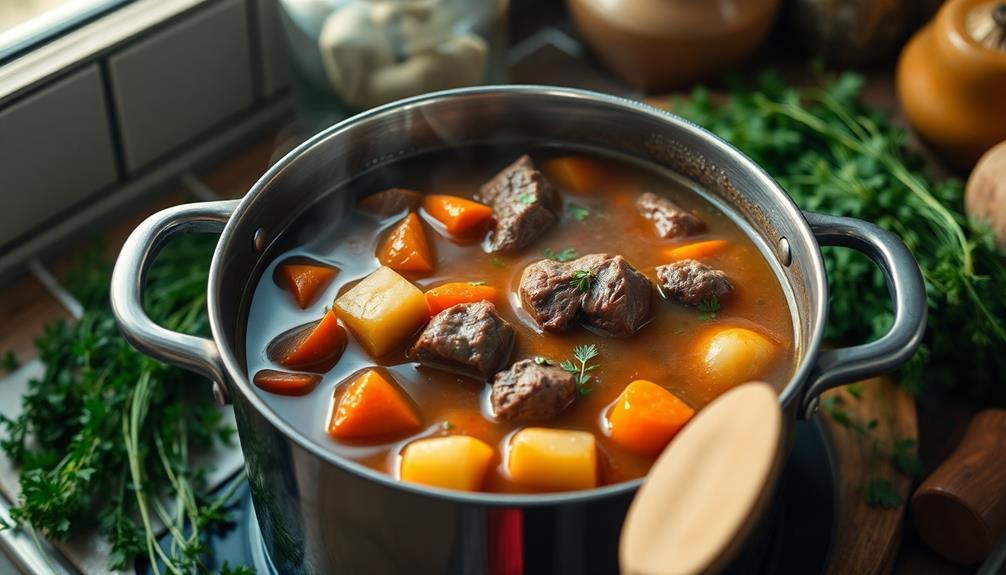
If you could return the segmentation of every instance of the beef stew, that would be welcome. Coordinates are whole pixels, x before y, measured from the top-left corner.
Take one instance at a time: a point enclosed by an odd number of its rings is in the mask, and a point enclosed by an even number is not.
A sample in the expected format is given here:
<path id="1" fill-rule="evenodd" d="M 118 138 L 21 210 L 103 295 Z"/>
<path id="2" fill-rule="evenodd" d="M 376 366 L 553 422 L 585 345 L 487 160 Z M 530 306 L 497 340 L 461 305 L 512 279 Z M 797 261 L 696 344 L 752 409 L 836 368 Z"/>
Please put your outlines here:
<path id="1" fill-rule="evenodd" d="M 782 388 L 791 376 L 796 359 L 792 314 L 774 268 L 732 218 L 677 177 L 620 158 L 559 149 L 502 150 L 498 147 L 422 155 L 358 177 L 345 192 L 361 198 L 352 214 L 335 224 L 327 221 L 324 201 L 308 211 L 272 249 L 253 296 L 245 337 L 248 370 L 262 397 L 306 435 L 346 457 L 405 480 L 446 488 L 500 492 L 563 491 L 621 482 L 643 476 L 658 453 L 696 411 L 731 386 L 756 377 Z M 292 343 L 340 341 L 338 351 L 300 350 Z M 343 339 L 315 331 L 331 324 L 345 332 Z M 312 358 L 314 362 L 283 363 L 290 356 Z M 297 273 L 314 273 L 299 284 Z"/>

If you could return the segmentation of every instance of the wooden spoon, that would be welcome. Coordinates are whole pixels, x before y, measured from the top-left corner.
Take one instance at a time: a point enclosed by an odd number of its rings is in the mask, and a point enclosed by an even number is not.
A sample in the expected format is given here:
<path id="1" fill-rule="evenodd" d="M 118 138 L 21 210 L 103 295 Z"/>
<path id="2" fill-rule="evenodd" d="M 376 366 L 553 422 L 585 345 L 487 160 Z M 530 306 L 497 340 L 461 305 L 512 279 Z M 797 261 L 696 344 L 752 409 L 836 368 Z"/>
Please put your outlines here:
<path id="1" fill-rule="evenodd" d="M 738 550 L 745 536 L 770 497 L 781 459 L 782 415 L 777 392 L 767 383 L 753 382 L 738 386 L 716 399 L 697 415 L 660 455 L 633 501 L 626 518 L 620 541 L 621 572 L 626 575 L 679 575 L 716 572 L 724 567 Z"/>

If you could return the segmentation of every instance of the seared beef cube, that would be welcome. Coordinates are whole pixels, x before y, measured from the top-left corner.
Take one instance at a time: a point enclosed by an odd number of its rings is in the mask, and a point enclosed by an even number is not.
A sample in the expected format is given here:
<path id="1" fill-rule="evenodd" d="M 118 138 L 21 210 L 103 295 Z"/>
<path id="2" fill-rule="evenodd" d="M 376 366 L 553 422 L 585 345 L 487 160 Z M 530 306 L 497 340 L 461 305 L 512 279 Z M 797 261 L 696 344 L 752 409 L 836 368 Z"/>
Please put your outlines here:
<path id="1" fill-rule="evenodd" d="M 580 309 L 584 294 L 577 289 L 573 282 L 575 273 L 580 270 L 592 272 L 610 257 L 605 254 L 591 254 L 580 258 L 572 262 L 563 263 L 547 259 L 532 264 L 525 269 L 521 278 L 519 290 L 524 308 L 543 329 L 549 331 L 562 331 L 569 327 Z"/>
<path id="2" fill-rule="evenodd" d="M 442 311 L 433 317 L 409 352 L 409 357 L 425 365 L 480 377 L 486 379 L 507 364 L 515 338 L 514 328 L 505 320 L 499 316 L 494 305 L 490 302 L 483 301 L 474 303 L 459 303 Z"/>
<path id="3" fill-rule="evenodd" d="M 633 334 L 649 321 L 651 314 L 651 285 L 648 279 L 619 254 L 605 261 L 596 268 L 588 290 L 583 299 L 582 308 L 587 323 L 615 336 L 628 336 Z"/>
<path id="4" fill-rule="evenodd" d="M 491 402 L 495 416 L 502 420 L 518 419 L 523 420 L 542 420 L 554 417 L 574 401 L 577 391 L 574 376 L 560 367 L 549 365 L 541 365 L 530 359 L 524 359 L 516 363 L 508 370 L 496 374 L 492 383 Z"/>
<path id="5" fill-rule="evenodd" d="M 475 199 L 492 207 L 494 211 L 490 239 L 490 252 L 519 250 L 529 245 L 548 229 L 557 219 L 555 211 L 559 203 L 559 198 L 553 187 L 540 171 L 536 169 L 530 157 L 525 155 L 503 170 L 478 190 Z"/>
<path id="6" fill-rule="evenodd" d="M 715 297 L 719 298 L 731 292 L 734 288 L 725 273 L 692 259 L 688 259 L 657 267 L 656 272 L 659 282 L 658 288 L 664 297 L 686 305 L 697 306 L 703 301 Z"/>
<path id="7" fill-rule="evenodd" d="M 417 191 L 403 188 L 392 188 L 369 195 L 359 200 L 358 207 L 362 210 L 382 218 L 393 216 L 415 208 L 422 202 L 423 194 Z"/>
<path id="8" fill-rule="evenodd" d="M 645 192 L 636 199 L 636 207 L 640 214 L 653 223 L 659 236 L 664 239 L 688 235 L 700 231 L 703 227 L 702 221 L 692 214 L 685 210 L 669 199 L 650 192 Z"/>

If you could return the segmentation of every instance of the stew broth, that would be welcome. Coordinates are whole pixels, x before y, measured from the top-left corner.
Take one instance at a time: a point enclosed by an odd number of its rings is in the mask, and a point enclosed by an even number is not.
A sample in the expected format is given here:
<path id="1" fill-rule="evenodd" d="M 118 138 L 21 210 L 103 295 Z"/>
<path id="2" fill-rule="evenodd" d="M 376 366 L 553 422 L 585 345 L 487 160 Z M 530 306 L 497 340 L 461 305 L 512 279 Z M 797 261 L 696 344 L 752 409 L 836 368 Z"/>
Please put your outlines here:
<path id="1" fill-rule="evenodd" d="M 657 383 L 697 410 L 731 386 L 714 380 L 705 367 L 703 343 L 711 333 L 725 327 L 745 327 L 768 338 L 778 351 L 758 377 L 781 390 L 793 373 L 795 356 L 792 314 L 780 282 L 761 252 L 732 219 L 671 175 L 623 159 L 579 151 L 574 154 L 590 166 L 599 188 L 580 193 L 563 185 L 562 178 L 550 178 L 563 199 L 557 222 L 528 247 L 514 253 L 488 253 L 480 235 L 463 242 L 448 238 L 426 210 L 417 209 L 436 265 L 432 274 L 423 278 L 404 275 L 422 291 L 449 282 L 484 282 L 502 293 L 495 305 L 499 315 L 515 327 L 516 341 L 507 365 L 524 358 L 572 359 L 576 345 L 595 345 L 598 353 L 587 392 L 556 416 L 546 421 L 495 421 L 492 415 L 489 383 L 421 365 L 406 358 L 406 349 L 417 339 L 414 332 L 394 350 L 377 359 L 369 356 L 351 332 L 344 354 L 309 394 L 297 398 L 254 389 L 281 417 L 316 442 L 342 456 L 396 476 L 402 449 L 417 438 L 446 435 L 470 435 L 494 448 L 493 460 L 480 489 L 493 492 L 532 492 L 540 490 L 512 481 L 505 465 L 510 438 L 519 429 L 530 426 L 587 431 L 597 439 L 598 485 L 616 483 L 644 476 L 655 457 L 631 452 L 608 436 L 606 412 L 628 383 L 641 378 Z M 698 309 L 666 300 L 653 290 L 652 319 L 631 337 L 610 337 L 578 324 L 561 333 L 544 332 L 522 306 L 518 290 L 524 268 L 545 256 L 600 253 L 620 254 L 656 286 L 655 267 L 668 263 L 668 249 L 710 239 L 725 240 L 719 250 L 702 257 L 701 262 L 728 274 L 734 291 L 719 301 L 719 309 Z M 246 331 L 246 356 L 249 375 L 264 369 L 289 371 L 270 360 L 266 350 L 279 334 L 322 317 L 338 297 L 380 266 L 375 254 L 387 233 L 403 219 L 404 212 L 383 219 L 355 210 L 335 222 L 327 218 L 326 200 L 311 208 L 270 250 L 274 257 L 263 271 L 252 298 Z M 548 148 L 503 150 L 495 147 L 443 152 L 405 160 L 367 174 L 349 183 L 349 193 L 362 196 L 392 187 L 404 187 L 430 194 L 449 194 L 467 198 L 522 153 L 528 153 L 548 177 L 548 159 L 571 154 L 569 149 Z M 336 441 L 326 431 L 333 407 L 349 381 L 363 370 L 378 366 L 412 399 L 421 419 L 421 429 L 405 435 Z M 704 222 L 704 230 L 682 238 L 662 240 L 633 205 L 641 193 L 649 191 L 671 199 Z M 274 278 L 277 266 L 297 258 L 329 264 L 339 272 L 313 304 L 302 310 Z"/>

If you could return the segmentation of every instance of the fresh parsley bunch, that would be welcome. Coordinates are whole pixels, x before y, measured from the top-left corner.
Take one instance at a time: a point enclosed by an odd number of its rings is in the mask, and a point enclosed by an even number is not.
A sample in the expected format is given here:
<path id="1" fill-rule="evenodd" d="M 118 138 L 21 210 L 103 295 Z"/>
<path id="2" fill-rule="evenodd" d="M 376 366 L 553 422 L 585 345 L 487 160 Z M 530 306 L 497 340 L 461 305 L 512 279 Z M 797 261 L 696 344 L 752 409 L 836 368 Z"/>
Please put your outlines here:
<path id="1" fill-rule="evenodd" d="M 688 100 L 671 103 L 673 111 L 701 125 L 734 144 L 775 177 L 802 209 L 869 220 L 899 235 L 915 255 L 926 279 L 929 308 L 929 324 L 922 349 L 902 372 L 901 383 L 914 393 L 930 383 L 951 387 L 985 402 L 1006 403 L 1006 389 L 996 381 L 1006 369 L 1006 265 L 987 228 L 966 218 L 963 211 L 963 185 L 958 179 L 935 182 L 924 172 L 922 158 L 906 148 L 906 133 L 893 125 L 886 113 L 865 106 L 860 98 L 863 78 L 849 73 L 830 80 L 823 77 L 818 87 L 798 89 L 787 85 L 776 75 L 768 72 L 752 85 L 731 81 L 728 99 L 718 106 L 705 88 L 696 89 Z M 831 291 L 827 337 L 839 342 L 857 342 L 876 339 L 891 326 L 892 313 L 882 274 L 866 257 L 849 249 L 824 249 Z"/>
<path id="2" fill-rule="evenodd" d="M 64 539 L 85 529 L 98 529 L 111 543 L 110 569 L 125 568 L 136 555 L 145 555 L 154 564 L 176 574 L 208 571 L 201 559 L 203 534 L 222 525 L 231 490 L 213 499 L 203 494 L 205 469 L 194 469 L 190 455 L 216 441 L 229 441 L 234 430 L 223 423 L 209 391 L 209 385 L 192 374 L 157 362 L 137 352 L 121 337 L 107 298 L 111 267 L 96 249 L 79 264 L 67 283 L 87 311 L 75 324 L 62 321 L 48 325 L 36 344 L 47 371 L 41 378 L 32 380 L 23 401 L 23 411 L 16 419 L 0 418 L 3 430 L 0 447 L 20 470 L 21 496 L 10 515 L 16 522 L 55 539 Z M 145 306 L 152 319 L 171 329 L 194 334 L 208 334 L 205 303 L 208 266 L 213 247 L 212 237 L 186 236 L 169 242 L 148 275 Z M 168 528 L 173 543 L 162 551 L 153 528 L 155 518 Z M 166 509 L 160 498 L 166 495 L 174 502 L 174 510 Z"/>

